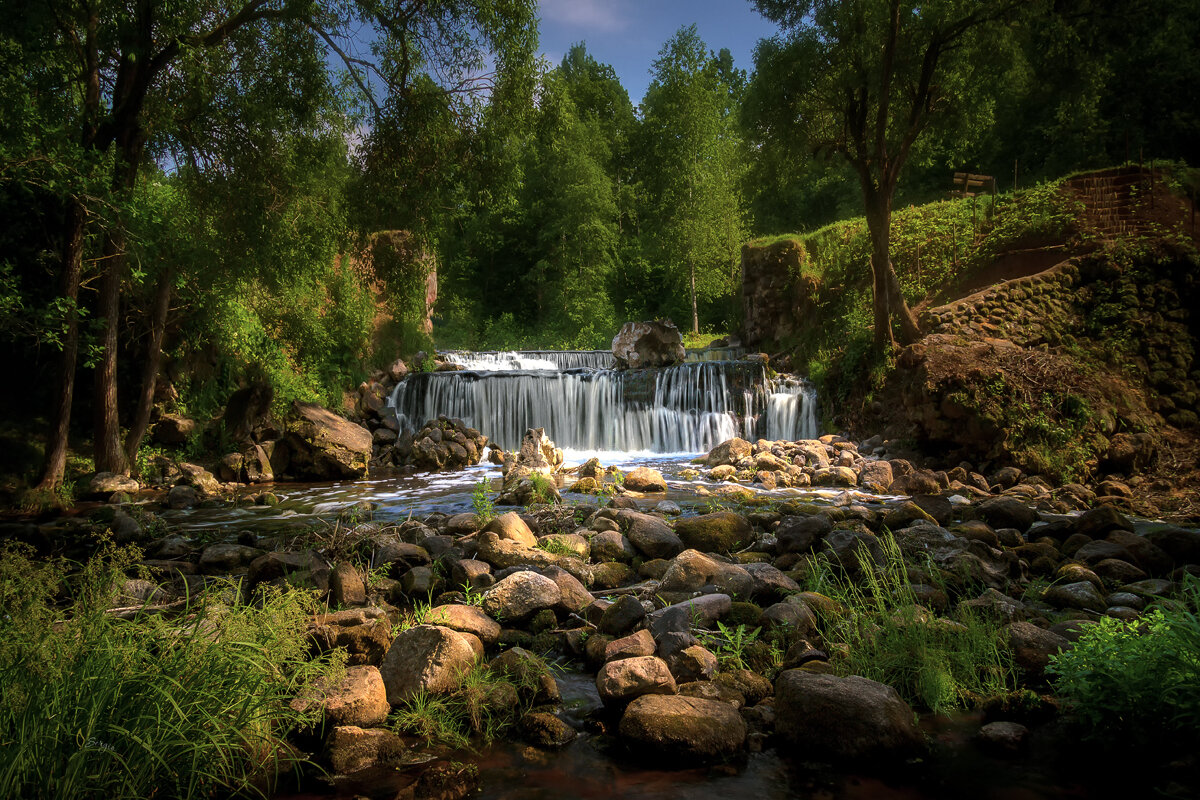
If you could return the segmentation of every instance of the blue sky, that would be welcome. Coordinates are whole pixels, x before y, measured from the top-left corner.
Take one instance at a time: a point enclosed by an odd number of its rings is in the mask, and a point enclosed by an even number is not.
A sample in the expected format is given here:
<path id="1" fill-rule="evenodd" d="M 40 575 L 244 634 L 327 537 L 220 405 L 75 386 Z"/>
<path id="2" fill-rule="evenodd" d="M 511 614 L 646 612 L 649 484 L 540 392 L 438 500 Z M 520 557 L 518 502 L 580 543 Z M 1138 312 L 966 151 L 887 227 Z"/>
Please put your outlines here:
<path id="1" fill-rule="evenodd" d="M 600 62 L 611 64 L 635 105 L 640 102 L 650 81 L 650 67 L 663 45 L 681 26 L 697 24 L 699 34 L 712 51 L 729 48 L 737 68 L 751 72 L 753 49 L 758 40 L 776 33 L 776 26 L 759 15 L 748 0 L 539 0 L 541 51 L 555 67 L 572 43 L 584 41 L 590 54 Z"/>

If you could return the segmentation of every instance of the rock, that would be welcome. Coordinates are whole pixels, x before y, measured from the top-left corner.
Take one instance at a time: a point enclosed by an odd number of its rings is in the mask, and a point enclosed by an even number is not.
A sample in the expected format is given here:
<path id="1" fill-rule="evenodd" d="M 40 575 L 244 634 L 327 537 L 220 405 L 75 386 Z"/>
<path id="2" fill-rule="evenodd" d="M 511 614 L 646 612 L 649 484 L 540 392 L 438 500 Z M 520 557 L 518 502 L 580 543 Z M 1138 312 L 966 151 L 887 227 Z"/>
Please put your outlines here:
<path id="1" fill-rule="evenodd" d="M 922 737 L 916 725 L 914 712 L 893 688 L 858 676 L 844 677 L 810 673 L 800 668 L 782 672 L 775 684 L 776 731 L 791 745 L 807 757 L 816 756 L 843 762 L 866 760 L 890 760 L 906 758 L 922 750 Z"/>
<path id="2" fill-rule="evenodd" d="M 858 476 L 852 468 L 840 466 L 832 466 L 816 470 L 812 476 L 812 486 L 853 487 L 858 484 Z"/>
<path id="3" fill-rule="evenodd" d="M 626 658 L 642 657 L 655 655 L 657 647 L 654 638 L 648 630 L 643 629 L 633 634 L 610 641 L 605 645 L 604 660 L 608 662 Z"/>
<path id="4" fill-rule="evenodd" d="M 490 647 L 499 641 L 501 626 L 479 608 L 474 606 L 458 604 L 448 604 L 429 609 L 419 621 L 425 624 L 441 626 L 455 631 L 473 634 L 486 646 Z"/>
<path id="5" fill-rule="evenodd" d="M 560 606 L 570 612 L 578 612 L 590 605 L 595 599 L 579 579 L 563 568 L 556 566 L 546 566 L 541 568 L 541 573 L 555 582 L 559 589 L 561 597 Z"/>
<path id="6" fill-rule="evenodd" d="M 632 470 L 625 475 L 624 486 L 628 489 L 641 492 L 664 492 L 668 489 L 660 472 L 646 467 L 639 467 Z"/>
<path id="7" fill-rule="evenodd" d="M 636 698 L 625 711 L 619 725 L 620 734 L 630 747 L 645 757 L 653 759 L 667 759 L 674 762 L 692 763 L 732 757 L 743 748 L 747 732 L 745 723 L 737 709 L 730 704 L 702 698 L 683 696 L 649 694 Z"/>
<path id="8" fill-rule="evenodd" d="M 466 634 L 436 625 L 419 625 L 401 632 L 394 640 L 380 668 L 380 673 L 386 687 L 388 702 L 395 707 L 419 692 L 443 693 L 455 690 L 465 675 L 474 668 L 478 652 Z"/>
<path id="9" fill-rule="evenodd" d="M 936 520 L 922 509 L 918 504 L 910 500 L 903 503 L 899 506 L 888 511 L 884 516 L 883 523 L 889 530 L 896 531 L 908 527 L 915 522 L 922 521 L 937 525 Z"/>
<path id="10" fill-rule="evenodd" d="M 598 624 L 599 630 L 603 633 L 611 635 L 619 635 L 631 629 L 647 615 L 640 601 L 631 595 L 623 595 L 605 609 Z"/>
<path id="11" fill-rule="evenodd" d="M 744 698 L 747 705 L 754 705 L 773 694 L 773 684 L 764 677 L 750 670 L 742 669 L 718 673 L 713 677 L 715 681 L 735 690 Z"/>
<path id="12" fill-rule="evenodd" d="M 830 518 L 822 514 L 808 516 L 785 516 L 776 531 L 777 547 L 780 554 L 789 553 L 808 553 L 833 530 Z"/>
<path id="13" fill-rule="evenodd" d="M 753 447 L 750 442 L 739 438 L 734 438 L 720 443 L 710 451 L 705 459 L 705 464 L 710 467 L 733 466 L 743 459 L 751 456 L 753 452 Z"/>
<path id="14" fill-rule="evenodd" d="M 866 531 L 837 529 L 832 531 L 824 540 L 826 550 L 848 575 L 857 576 L 862 574 L 864 567 L 871 566 L 880 567 L 886 565 L 886 558 L 881 544 L 876 536 Z"/>
<path id="15" fill-rule="evenodd" d="M 514 542 L 501 540 L 492 532 L 483 532 L 477 539 L 478 548 L 476 554 L 477 558 L 497 569 L 521 566 L 549 567 L 554 566 L 560 567 L 568 572 L 585 585 L 590 585 L 594 579 L 594 569 L 575 557 L 552 554 L 540 549 L 524 547 Z"/>
<path id="16" fill-rule="evenodd" d="M 197 431 L 197 423 L 193 420 L 181 415 L 164 413 L 160 415 L 152 430 L 151 438 L 155 443 L 172 447 L 187 444 Z"/>
<path id="17" fill-rule="evenodd" d="M 751 576 L 753 583 L 750 594 L 752 599 L 772 599 L 777 600 L 801 591 L 801 586 L 773 565 L 759 562 L 742 565 L 746 572 Z"/>
<path id="18" fill-rule="evenodd" d="M 998 497 L 987 500 L 980 504 L 977 510 L 981 518 L 994 528 L 1013 528 L 1025 533 L 1037 519 L 1037 512 L 1015 498 L 1007 497 Z"/>
<path id="19" fill-rule="evenodd" d="M 762 617 L 763 624 L 770 628 L 783 628 L 789 636 L 810 636 L 815 632 L 817 623 L 816 616 L 804 601 L 793 595 L 783 601 L 774 604 L 764 609 Z"/>
<path id="20" fill-rule="evenodd" d="M 251 585 L 274 581 L 281 578 L 295 579 L 293 585 L 305 584 L 304 577 L 308 578 L 307 583 L 316 588 L 328 589 L 331 571 L 329 563 L 315 550 L 299 552 L 288 551 L 267 553 L 254 559 L 249 566 L 248 579 Z"/>
<path id="21" fill-rule="evenodd" d="M 366 603 L 366 587 L 361 575 L 355 567 L 350 562 L 339 562 L 330 574 L 330 602 L 336 606 L 344 606 L 362 605 Z"/>
<path id="22" fill-rule="evenodd" d="M 366 729 L 356 726 L 342 726 L 334 728 L 325 743 L 324 755 L 335 774 L 348 774 L 374 765 L 401 759 L 408 750 L 401 737 L 387 729 L 379 728 Z"/>
<path id="23" fill-rule="evenodd" d="M 650 367 L 668 366 L 685 361 L 686 353 L 678 327 L 668 320 L 626 322 L 612 341 L 612 350 L 618 369 L 636 369 Z"/>
<path id="24" fill-rule="evenodd" d="M 642 656 L 607 662 L 597 674 L 596 685 L 601 699 L 607 704 L 623 702 L 642 695 L 653 694 L 675 694 L 676 684 L 665 661 L 655 656 Z"/>
<path id="25" fill-rule="evenodd" d="M 198 565 L 201 570 L 210 574 L 229 573 L 240 567 L 246 566 L 259 557 L 263 555 L 263 550 L 238 544 L 224 543 L 217 543 L 208 546 L 202 552 L 198 561 Z"/>
<path id="26" fill-rule="evenodd" d="M 390 625 L 385 619 L 377 619 L 368 623 L 339 627 L 334 631 L 330 647 L 339 647 L 345 649 L 348 655 L 347 666 L 375 665 L 380 663 L 387 652 L 393 638 Z"/>
<path id="27" fill-rule="evenodd" d="M 617 520 L 632 545 L 647 558 L 672 558 L 684 549 L 682 542 L 668 524 L 658 517 L 623 508 L 617 514 Z"/>
<path id="28" fill-rule="evenodd" d="M 387 372 L 390 379 L 396 383 L 408 376 L 409 370 L 403 359 L 397 359 L 389 365 Z"/>
<path id="29" fill-rule="evenodd" d="M 884 494 L 889 490 L 893 481 L 893 472 L 890 462 L 879 460 L 881 461 L 867 461 L 863 466 L 859 476 L 859 487 L 864 491 L 877 494 Z"/>
<path id="30" fill-rule="evenodd" d="M 976 740 L 982 749 L 997 755 L 1018 755 L 1024 750 L 1030 732 L 1025 726 L 1015 722 L 1003 721 L 997 721 L 986 724 L 982 727 L 976 736 Z"/>
<path id="31" fill-rule="evenodd" d="M 365 476 L 372 451 L 372 437 L 368 430 L 345 419 L 316 404 L 293 401 L 287 424 L 287 441 L 290 458 L 289 470 L 294 477 L 321 480 L 356 479 Z"/>
<path id="32" fill-rule="evenodd" d="M 168 491 L 167 500 L 167 504 L 169 508 L 176 510 L 181 510 L 193 507 L 201 500 L 197 491 L 194 487 L 186 485 L 178 485 L 173 487 Z"/>
<path id="33" fill-rule="evenodd" d="M 1070 650 L 1071 644 L 1067 639 L 1050 631 L 1038 627 L 1030 623 L 1018 621 L 1009 624 L 1006 629 L 1016 665 L 1036 677 L 1041 676 L 1049 662 L 1049 657 L 1063 650 Z"/>
<path id="34" fill-rule="evenodd" d="M 1113 530 L 1131 530 L 1132 526 L 1128 519 L 1111 506 L 1101 505 L 1086 512 L 1076 518 L 1074 524 L 1075 532 L 1086 535 L 1094 539 L 1098 539 L 1103 537 Z"/>
<path id="35" fill-rule="evenodd" d="M 572 743 L 577 737 L 577 732 L 569 725 L 557 716 L 547 712 L 531 712 L 523 715 L 518 725 L 522 735 L 525 740 L 536 747 L 553 750 L 560 749 Z"/>
<path id="36" fill-rule="evenodd" d="M 560 691 L 551 671 L 544 661 L 536 655 L 520 647 L 513 647 L 503 652 L 489 663 L 489 668 L 494 672 L 509 676 L 517 684 L 522 695 L 532 702 L 542 704 L 557 704 L 561 702 Z"/>
<path id="37" fill-rule="evenodd" d="M 390 706 L 387 700 L 386 689 L 378 669 L 373 666 L 354 666 L 346 669 L 344 680 L 331 687 L 317 686 L 312 696 L 295 699 L 291 705 L 294 710 L 304 712 L 318 705 L 322 711 L 324 721 L 331 726 L 352 726 L 370 728 L 382 725 L 390 712 Z"/>
<path id="38" fill-rule="evenodd" d="M 1200 564 L 1200 531 L 1173 527 L 1165 527 L 1146 532 L 1145 539 L 1150 543 L 1155 545 L 1167 554 L 1176 565 L 1193 564 Z"/>
<path id="39" fill-rule="evenodd" d="M 730 553 L 751 543 L 754 537 L 753 530 L 749 523 L 742 515 L 726 511 L 722 511 L 693 517 L 679 518 L 675 524 L 675 533 L 686 547 L 706 553 Z"/>
<path id="40" fill-rule="evenodd" d="M 697 681 L 709 681 L 717 671 L 719 664 L 717 656 L 705 648 L 699 645 L 691 645 L 667 657 L 668 667 L 678 683 L 685 683 Z"/>
<path id="41" fill-rule="evenodd" d="M 560 603 L 562 596 L 557 584 L 551 579 L 532 571 L 519 571 L 499 581 L 484 593 L 482 607 L 485 612 L 494 618 L 507 622 L 520 620 L 541 609 L 552 608 Z"/>
<path id="42" fill-rule="evenodd" d="M 591 555 L 598 562 L 614 561 L 628 563 L 636 557 L 637 552 L 627 538 L 618 531 L 609 530 L 598 533 L 591 538 Z"/>
<path id="43" fill-rule="evenodd" d="M 525 547 L 534 548 L 538 546 L 538 539 L 523 519 L 515 512 L 507 512 L 494 518 L 485 526 L 484 530 L 495 533 L 501 539 L 515 542 Z"/>
<path id="44" fill-rule="evenodd" d="M 711 624 L 729 612 L 732 606 L 732 597 L 724 594 L 705 594 L 692 599 L 656 610 L 648 615 L 651 630 L 656 639 L 669 632 L 690 632 L 694 621 L 700 625 Z"/>
<path id="45" fill-rule="evenodd" d="M 1069 608 L 1089 610 L 1103 612 L 1107 605 L 1101 595 L 1093 584 L 1087 581 L 1081 581 L 1073 583 L 1052 585 L 1045 590 L 1042 595 L 1042 600 L 1058 608 Z"/>

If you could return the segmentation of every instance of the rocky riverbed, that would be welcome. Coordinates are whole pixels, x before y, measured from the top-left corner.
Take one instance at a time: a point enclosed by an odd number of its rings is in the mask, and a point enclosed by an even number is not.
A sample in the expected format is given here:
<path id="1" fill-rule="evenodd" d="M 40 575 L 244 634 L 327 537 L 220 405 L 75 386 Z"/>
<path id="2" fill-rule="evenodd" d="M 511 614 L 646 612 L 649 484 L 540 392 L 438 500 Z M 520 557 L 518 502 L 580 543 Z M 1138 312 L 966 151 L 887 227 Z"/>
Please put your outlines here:
<path id="1" fill-rule="evenodd" d="M 409 714 L 407 727 L 395 721 L 418 701 L 474 694 L 475 733 L 517 737 L 535 752 L 553 753 L 583 738 L 617 760 L 683 769 L 723 765 L 737 773 L 750 753 L 827 764 L 856 773 L 907 774 L 917 764 L 981 756 L 1016 765 L 1039 758 L 1031 742 L 1068 737 L 1067 719 L 1045 673 L 1052 660 L 1105 618 L 1136 624 L 1150 605 L 1178 595 L 1184 583 L 1200 571 L 1200 531 L 1132 520 L 1082 486 L 1055 487 L 1010 469 L 986 477 L 965 467 L 935 472 L 887 455 L 879 442 L 856 443 L 832 436 L 797 442 L 727 440 L 681 473 L 697 498 L 687 512 L 663 495 L 668 484 L 655 469 L 609 470 L 594 459 L 563 476 L 563 456 L 540 431 L 531 431 L 522 450 L 500 456 L 504 478 L 470 510 L 373 521 L 370 501 L 343 510 L 334 524 L 258 533 L 250 525 L 206 539 L 167 530 L 145 510 L 107 506 L 94 520 L 127 540 L 141 540 L 149 578 L 129 579 L 120 589 L 116 614 L 167 613 L 212 584 L 233 585 L 245 603 L 267 586 L 317 590 L 331 609 L 310 621 L 312 653 L 345 650 L 348 667 L 344 681 L 295 702 L 323 706 L 326 723 L 304 743 L 330 772 L 344 791 L 382 765 L 400 764 L 416 797 L 460 796 L 476 788 L 479 771 L 457 763 L 453 742 L 438 741 Z M 958 708 L 965 713 L 952 748 L 917 723 Z M 595 686 L 585 711 L 563 704 L 562 668 Z M 1168 789 L 1186 786 L 1195 755 L 1167 763 L 1152 782 Z M 907 664 L 889 672 L 879 642 L 916 648 Z M 65 543 L 44 528 L 37 544 L 48 551 Z M 492 510 L 493 499 L 526 506 Z"/>

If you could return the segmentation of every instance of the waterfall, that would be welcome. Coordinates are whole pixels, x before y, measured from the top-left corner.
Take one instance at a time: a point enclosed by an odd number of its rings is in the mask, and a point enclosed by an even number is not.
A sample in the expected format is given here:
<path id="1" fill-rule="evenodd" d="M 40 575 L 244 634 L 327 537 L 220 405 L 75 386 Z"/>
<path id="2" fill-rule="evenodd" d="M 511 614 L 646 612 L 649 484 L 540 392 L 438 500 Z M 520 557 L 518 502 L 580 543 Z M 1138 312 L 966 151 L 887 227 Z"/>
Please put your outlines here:
<path id="1" fill-rule="evenodd" d="M 397 385 L 390 400 L 402 428 L 414 430 L 438 415 L 461 419 L 490 437 L 500 448 L 515 449 L 528 427 L 543 427 L 560 448 L 587 451 L 647 451 L 659 453 L 698 453 L 732 437 L 780 439 L 813 438 L 816 434 L 814 393 L 805 385 L 794 380 L 769 380 L 763 365 L 746 362 L 714 361 L 687 363 L 668 368 L 623 371 L 582 368 L 553 369 L 529 365 L 531 361 L 572 363 L 571 352 L 549 357 L 548 351 L 536 353 L 457 354 L 464 364 L 488 364 L 459 372 L 414 373 Z M 592 352 L 584 352 L 582 361 L 594 358 Z"/>
<path id="2" fill-rule="evenodd" d="M 481 352 L 447 351 L 440 354 L 448 362 L 464 366 L 467 370 L 480 371 L 546 370 L 591 369 L 610 369 L 613 365 L 612 352 L 605 350 L 585 351 L 491 351 Z"/>

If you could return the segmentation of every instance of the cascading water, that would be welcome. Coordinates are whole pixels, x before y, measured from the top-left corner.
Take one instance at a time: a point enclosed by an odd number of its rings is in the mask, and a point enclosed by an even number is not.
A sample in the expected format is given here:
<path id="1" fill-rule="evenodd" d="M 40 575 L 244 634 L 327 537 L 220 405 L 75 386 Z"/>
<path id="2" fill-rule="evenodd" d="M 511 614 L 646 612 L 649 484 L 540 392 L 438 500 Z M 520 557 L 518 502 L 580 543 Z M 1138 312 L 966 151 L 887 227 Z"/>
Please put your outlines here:
<path id="1" fill-rule="evenodd" d="M 606 350 L 587 351 L 494 351 L 484 352 L 446 351 L 441 354 L 445 361 L 462 366 L 467 370 L 493 372 L 498 371 L 529 370 L 606 369 L 612 368 L 614 360 L 611 352 Z"/>
<path id="2" fill-rule="evenodd" d="M 790 440 L 815 437 L 814 392 L 797 380 L 768 380 L 764 365 L 747 362 L 713 361 L 683 364 L 663 369 L 621 371 L 571 368 L 560 370 L 528 366 L 527 354 L 484 354 L 487 365 L 457 372 L 415 373 L 397 385 L 390 400 L 402 428 L 413 429 L 438 415 L 458 418 L 489 436 L 500 448 L 517 448 L 527 428 L 542 427 L 561 448 L 580 451 L 646 451 L 656 453 L 700 453 L 733 436 Z M 466 366 L 475 354 L 458 354 Z M 570 363 L 569 353 L 561 353 L 563 363 Z M 504 362 L 523 366 L 503 368 Z"/>

